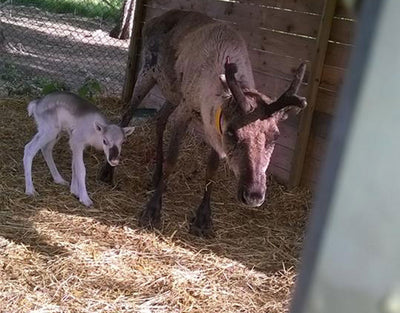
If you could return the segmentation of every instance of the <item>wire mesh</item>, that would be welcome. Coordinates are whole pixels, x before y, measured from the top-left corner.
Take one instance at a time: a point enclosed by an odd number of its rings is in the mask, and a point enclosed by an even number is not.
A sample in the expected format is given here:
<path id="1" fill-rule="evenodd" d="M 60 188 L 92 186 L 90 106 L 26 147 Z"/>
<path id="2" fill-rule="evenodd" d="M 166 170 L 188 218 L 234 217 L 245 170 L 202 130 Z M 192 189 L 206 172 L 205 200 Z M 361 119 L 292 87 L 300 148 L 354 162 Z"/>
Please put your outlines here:
<path id="1" fill-rule="evenodd" d="M 114 39 L 109 36 L 110 30 L 117 24 L 123 0 L 0 0 L 0 97 L 9 96 L 15 94 L 40 94 L 45 86 L 55 86 L 59 89 L 65 89 L 75 91 L 90 81 L 101 87 L 102 94 L 106 96 L 118 96 L 122 90 L 124 78 L 129 40 Z"/>

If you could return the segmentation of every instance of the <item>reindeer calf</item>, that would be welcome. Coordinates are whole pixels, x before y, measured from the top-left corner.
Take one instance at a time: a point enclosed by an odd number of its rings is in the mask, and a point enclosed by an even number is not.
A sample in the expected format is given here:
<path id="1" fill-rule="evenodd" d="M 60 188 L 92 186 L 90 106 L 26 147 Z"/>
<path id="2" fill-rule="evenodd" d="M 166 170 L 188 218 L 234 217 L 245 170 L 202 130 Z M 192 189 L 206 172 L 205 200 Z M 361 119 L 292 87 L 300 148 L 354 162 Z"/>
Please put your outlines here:
<path id="1" fill-rule="evenodd" d="M 29 116 L 33 116 L 36 122 L 38 131 L 31 141 L 26 145 L 23 158 L 26 188 L 25 194 L 33 196 L 36 192 L 33 185 L 31 172 L 33 159 L 40 149 L 56 184 L 68 185 L 57 169 L 53 159 L 52 152 L 54 146 L 58 139 L 60 132 L 67 131 L 69 135 L 69 142 L 72 152 L 72 176 L 70 190 L 85 206 L 91 206 L 93 203 L 87 193 L 85 181 L 86 172 L 83 160 L 83 152 L 86 146 L 92 146 L 99 150 L 103 150 L 105 154 L 107 161 L 113 167 L 119 164 L 119 158 L 122 144 L 126 138 L 133 132 L 134 127 L 120 127 L 114 124 L 110 124 L 96 106 L 74 94 L 66 92 L 54 92 L 40 99 L 31 101 L 28 106 L 28 112 Z"/>

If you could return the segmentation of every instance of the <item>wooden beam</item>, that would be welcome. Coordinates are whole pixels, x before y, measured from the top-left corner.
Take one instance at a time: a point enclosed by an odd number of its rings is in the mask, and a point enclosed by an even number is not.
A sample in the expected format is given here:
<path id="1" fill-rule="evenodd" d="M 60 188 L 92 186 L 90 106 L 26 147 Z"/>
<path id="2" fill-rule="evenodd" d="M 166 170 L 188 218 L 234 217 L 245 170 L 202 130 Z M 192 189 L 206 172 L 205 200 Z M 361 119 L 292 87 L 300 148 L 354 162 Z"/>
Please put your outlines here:
<path id="1" fill-rule="evenodd" d="M 312 66 L 307 95 L 308 105 L 301 117 L 298 130 L 296 144 L 292 161 L 289 183 L 289 187 L 294 187 L 300 184 L 308 142 L 314 110 L 315 109 L 317 96 L 322 74 L 331 28 L 336 7 L 337 0 L 326 0 L 318 33 L 316 48 Z"/>
<path id="2" fill-rule="evenodd" d="M 123 89 L 121 98 L 123 103 L 126 104 L 130 100 L 136 80 L 138 72 L 139 59 L 139 55 L 141 44 L 141 35 L 143 24 L 144 10 L 144 6 L 145 0 L 135 0 L 133 6 L 134 4 L 133 15 L 133 31 L 130 40 L 127 64 Z"/>

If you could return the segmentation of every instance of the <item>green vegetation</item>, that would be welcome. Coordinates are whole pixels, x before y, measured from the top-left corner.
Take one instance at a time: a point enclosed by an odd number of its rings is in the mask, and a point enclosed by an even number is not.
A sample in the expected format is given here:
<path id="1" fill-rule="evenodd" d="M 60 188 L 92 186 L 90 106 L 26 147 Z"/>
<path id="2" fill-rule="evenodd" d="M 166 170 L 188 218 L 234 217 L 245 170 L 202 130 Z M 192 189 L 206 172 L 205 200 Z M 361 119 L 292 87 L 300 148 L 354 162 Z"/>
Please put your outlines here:
<path id="1" fill-rule="evenodd" d="M 78 94 L 82 97 L 87 99 L 88 100 L 93 102 L 97 96 L 101 93 L 102 89 L 100 82 L 93 78 L 87 78 L 82 86 L 78 90 Z"/>
<path id="2" fill-rule="evenodd" d="M 56 81 L 44 78 L 40 78 L 35 80 L 35 82 L 37 82 L 38 87 L 41 91 L 41 95 L 46 95 L 52 92 L 57 91 L 64 91 L 69 89 L 65 83 L 64 82 Z"/>
<path id="3" fill-rule="evenodd" d="M 72 13 L 80 16 L 89 17 L 98 17 L 106 19 L 118 20 L 120 10 L 123 0 L 15 0 L 11 3 L 18 5 L 29 5 L 37 7 L 45 10 L 50 12 L 59 13 Z M 0 3 L 7 1 L 5 0 L 0 0 Z"/>
<path id="4" fill-rule="evenodd" d="M 25 96 L 36 97 L 43 96 L 55 91 L 63 91 L 71 89 L 65 82 L 48 78 L 28 75 L 14 64 L 11 62 L 5 62 L 0 65 L 0 84 L 3 85 L 8 96 Z M 103 89 L 100 82 L 94 78 L 87 78 L 77 92 L 80 96 L 93 102 L 100 96 Z"/>

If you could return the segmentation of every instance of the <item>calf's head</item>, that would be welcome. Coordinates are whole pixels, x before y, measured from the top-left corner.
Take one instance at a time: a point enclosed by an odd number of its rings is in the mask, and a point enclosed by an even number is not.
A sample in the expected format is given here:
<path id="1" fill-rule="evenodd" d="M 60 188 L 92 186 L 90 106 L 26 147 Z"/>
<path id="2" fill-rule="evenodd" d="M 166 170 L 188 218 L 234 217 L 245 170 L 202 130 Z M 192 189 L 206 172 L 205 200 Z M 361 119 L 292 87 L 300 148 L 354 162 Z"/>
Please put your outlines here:
<path id="1" fill-rule="evenodd" d="M 120 156 L 122 145 L 126 138 L 128 136 L 133 133 L 135 127 L 126 127 L 122 128 L 114 124 L 104 125 L 96 121 L 94 126 L 96 130 L 99 134 L 101 136 L 103 149 L 108 163 L 113 167 L 119 165 Z"/>
<path id="2" fill-rule="evenodd" d="M 275 101 L 257 91 L 241 87 L 235 76 L 237 69 L 236 63 L 229 63 L 229 58 L 225 65 L 225 78 L 221 80 L 227 92 L 222 107 L 222 122 L 221 127 L 223 148 L 226 154 L 229 167 L 232 169 L 239 182 L 238 189 L 238 198 L 244 205 L 254 207 L 262 205 L 265 199 L 266 188 L 266 172 L 279 134 L 278 123 L 287 118 L 287 112 L 293 109 L 300 110 L 306 107 L 307 103 L 305 98 L 298 96 L 297 92 L 304 76 L 305 70 L 305 64 L 300 65 L 288 90 Z"/>

